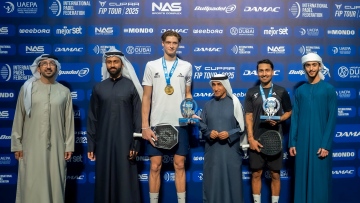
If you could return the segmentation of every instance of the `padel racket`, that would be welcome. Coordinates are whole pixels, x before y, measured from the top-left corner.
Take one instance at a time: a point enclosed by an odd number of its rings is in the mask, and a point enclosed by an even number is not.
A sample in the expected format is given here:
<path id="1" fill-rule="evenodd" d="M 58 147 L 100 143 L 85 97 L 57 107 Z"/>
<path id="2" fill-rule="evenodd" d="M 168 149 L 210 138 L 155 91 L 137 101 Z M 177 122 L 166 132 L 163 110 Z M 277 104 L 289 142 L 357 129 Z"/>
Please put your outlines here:
<path id="1" fill-rule="evenodd" d="M 281 152 L 282 148 L 282 140 L 281 136 L 279 132 L 274 130 L 269 130 L 262 134 L 258 140 L 259 143 L 263 145 L 262 149 L 261 147 L 260 149 L 261 153 L 265 154 L 270 156 L 275 155 Z"/>
<path id="2" fill-rule="evenodd" d="M 174 147 L 178 142 L 178 130 L 173 126 L 169 124 L 157 124 L 153 129 L 153 131 L 157 137 L 157 141 L 153 140 L 155 144 L 155 147 L 160 148 L 166 149 L 170 149 Z M 140 133 L 133 133 L 133 136 L 136 137 L 142 137 L 142 134 Z"/>

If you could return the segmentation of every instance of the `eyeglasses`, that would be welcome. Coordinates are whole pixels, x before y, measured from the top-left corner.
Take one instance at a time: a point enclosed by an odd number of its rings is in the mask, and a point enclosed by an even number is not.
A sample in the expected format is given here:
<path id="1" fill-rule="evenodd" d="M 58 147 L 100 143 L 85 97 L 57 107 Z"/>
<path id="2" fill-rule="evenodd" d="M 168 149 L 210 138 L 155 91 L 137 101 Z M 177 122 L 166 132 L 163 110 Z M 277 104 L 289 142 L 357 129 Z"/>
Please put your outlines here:
<path id="1" fill-rule="evenodd" d="M 41 67 L 46 67 L 50 66 L 51 67 L 55 67 L 56 65 L 57 64 L 53 61 L 47 62 L 43 61 L 45 62 L 40 62 L 39 65 Z"/>

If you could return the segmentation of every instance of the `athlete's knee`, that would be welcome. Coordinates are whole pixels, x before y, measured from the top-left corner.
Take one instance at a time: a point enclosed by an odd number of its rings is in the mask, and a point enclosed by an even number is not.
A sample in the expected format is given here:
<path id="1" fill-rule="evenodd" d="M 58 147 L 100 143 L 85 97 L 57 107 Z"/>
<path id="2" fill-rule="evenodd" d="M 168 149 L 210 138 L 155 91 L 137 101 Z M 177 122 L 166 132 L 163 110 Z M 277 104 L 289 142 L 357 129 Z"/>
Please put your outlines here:
<path id="1" fill-rule="evenodd" d="M 279 171 L 271 171 L 271 175 L 272 181 L 280 181 L 280 175 Z"/>
<path id="2" fill-rule="evenodd" d="M 256 171 L 252 171 L 252 178 L 255 180 L 260 180 L 261 179 L 262 171 L 263 170 L 260 170 Z"/>
<path id="3" fill-rule="evenodd" d="M 159 162 L 159 160 L 151 160 L 150 171 L 154 173 L 159 173 L 161 170 L 162 165 L 161 158 Z"/>

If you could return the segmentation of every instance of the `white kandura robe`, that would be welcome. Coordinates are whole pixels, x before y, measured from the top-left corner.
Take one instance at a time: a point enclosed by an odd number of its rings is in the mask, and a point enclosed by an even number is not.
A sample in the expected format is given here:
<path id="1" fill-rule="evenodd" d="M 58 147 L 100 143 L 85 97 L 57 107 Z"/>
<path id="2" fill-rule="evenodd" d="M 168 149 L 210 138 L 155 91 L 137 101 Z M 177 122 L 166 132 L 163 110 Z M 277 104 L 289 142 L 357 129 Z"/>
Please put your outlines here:
<path id="1" fill-rule="evenodd" d="M 65 152 L 70 152 L 74 151 L 74 119 L 71 95 L 69 89 L 59 83 L 49 84 L 45 84 L 38 80 L 33 83 L 32 92 L 32 106 L 30 116 L 27 116 L 24 106 L 24 91 L 23 86 L 20 91 L 16 107 L 11 137 L 11 152 L 23 151 L 23 157 L 19 162 L 18 180 L 16 198 L 16 203 L 63 203 L 65 198 L 66 168 L 66 162 L 64 156 Z"/>

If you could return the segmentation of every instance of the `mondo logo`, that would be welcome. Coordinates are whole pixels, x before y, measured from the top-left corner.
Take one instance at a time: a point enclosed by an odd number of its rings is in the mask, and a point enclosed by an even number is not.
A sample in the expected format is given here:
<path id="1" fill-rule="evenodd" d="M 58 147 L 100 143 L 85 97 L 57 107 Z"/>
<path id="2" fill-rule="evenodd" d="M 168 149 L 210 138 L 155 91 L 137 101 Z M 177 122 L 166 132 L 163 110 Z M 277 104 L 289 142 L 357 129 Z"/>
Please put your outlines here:
<path id="1" fill-rule="evenodd" d="M 15 99 L 15 91 L 13 90 L 0 90 L 0 101 L 14 101 Z"/>

